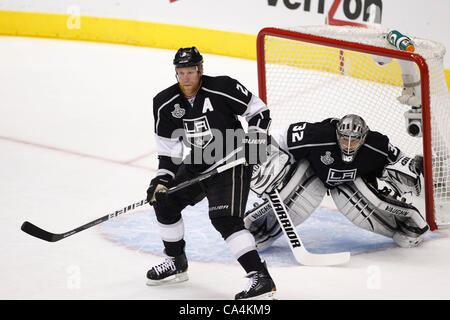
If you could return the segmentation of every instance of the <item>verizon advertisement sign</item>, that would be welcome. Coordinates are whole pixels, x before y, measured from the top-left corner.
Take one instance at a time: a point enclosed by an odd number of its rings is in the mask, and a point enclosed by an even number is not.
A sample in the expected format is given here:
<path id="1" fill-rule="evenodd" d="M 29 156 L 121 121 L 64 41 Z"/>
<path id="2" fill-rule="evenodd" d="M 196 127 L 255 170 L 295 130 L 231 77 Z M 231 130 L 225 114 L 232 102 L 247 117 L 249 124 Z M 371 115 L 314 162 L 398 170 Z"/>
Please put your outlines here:
<path id="1" fill-rule="evenodd" d="M 322 15 L 325 17 L 324 21 L 328 21 L 329 24 L 340 25 L 346 24 L 357 25 L 372 23 L 382 24 L 382 12 L 383 4 L 382 0 L 331 0 L 327 1 L 323 0 L 307 0 L 303 1 L 281 0 L 268 0 L 268 6 L 276 7 L 277 6 L 283 6 L 289 10 L 299 10 L 308 13 Z"/>
<path id="2" fill-rule="evenodd" d="M 76 0 L 77 11 L 83 16 L 103 17 L 125 19 L 180 25 L 251 34 L 257 34 L 260 29 L 271 26 L 288 27 L 303 25 L 321 25 L 325 23 L 336 25 L 381 25 L 385 27 L 400 30 L 404 33 L 441 42 L 450 50 L 450 33 L 444 31 L 450 30 L 450 20 L 448 16 L 450 9 L 450 1 L 442 0 L 425 1 L 421 0 L 244 0 L 165 0 L 153 1 L 131 0 L 104 0 L 100 2 L 88 0 Z M 67 14 L 68 8 L 74 8 L 74 0 L 42 0 L 38 1 L 20 0 L 10 1 L 0 0 L 0 10 L 41 12 Z M 450 58 L 446 56 L 446 67 L 450 68 Z"/>

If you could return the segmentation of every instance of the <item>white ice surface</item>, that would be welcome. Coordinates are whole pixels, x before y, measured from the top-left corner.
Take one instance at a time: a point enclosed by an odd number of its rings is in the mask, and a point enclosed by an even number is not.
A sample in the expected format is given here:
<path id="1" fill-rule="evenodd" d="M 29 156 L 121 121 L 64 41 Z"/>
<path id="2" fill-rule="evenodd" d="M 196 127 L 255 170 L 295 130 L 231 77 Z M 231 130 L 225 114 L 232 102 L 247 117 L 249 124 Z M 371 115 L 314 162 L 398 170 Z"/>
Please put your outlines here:
<path id="1" fill-rule="evenodd" d="M 145 253 L 105 239 L 98 226 L 55 243 L 48 243 L 31 237 L 19 230 L 23 221 L 28 220 L 50 231 L 64 232 L 145 197 L 145 190 L 156 166 L 152 133 L 152 96 L 175 81 L 171 63 L 174 51 L 105 44 L 26 38 L 0 37 L 0 206 L 1 210 L 0 237 L 0 299 L 194 299 L 203 300 L 230 299 L 245 286 L 244 272 L 237 264 L 190 261 L 189 282 L 167 287 L 149 287 L 144 284 L 147 268 L 161 260 L 161 256 Z M 412 249 L 393 248 L 369 253 L 353 255 L 349 264 L 337 267 L 314 267 L 294 266 L 269 268 L 278 288 L 278 299 L 450 299 L 450 229 L 438 231 L 443 237 L 424 242 L 422 246 Z M 211 75 L 225 74 L 236 77 L 257 95 L 256 62 L 206 55 L 205 72 Z"/>

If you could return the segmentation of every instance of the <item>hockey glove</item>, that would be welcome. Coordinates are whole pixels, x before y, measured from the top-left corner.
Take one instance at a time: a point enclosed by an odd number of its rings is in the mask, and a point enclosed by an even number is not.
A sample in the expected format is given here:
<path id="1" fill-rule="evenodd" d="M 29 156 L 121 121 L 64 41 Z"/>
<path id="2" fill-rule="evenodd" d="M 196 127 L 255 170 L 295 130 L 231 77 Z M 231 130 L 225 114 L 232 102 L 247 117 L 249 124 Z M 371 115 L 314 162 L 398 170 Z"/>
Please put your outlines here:
<path id="1" fill-rule="evenodd" d="M 173 183 L 173 180 L 171 176 L 167 174 L 163 175 L 161 175 L 157 176 L 151 180 L 149 188 L 147 190 L 147 200 L 152 207 L 156 202 L 161 202 L 165 201 L 166 197 L 166 193 L 167 189 L 171 187 Z"/>
<path id="2" fill-rule="evenodd" d="M 380 179 L 388 183 L 396 192 L 400 196 L 406 193 L 411 193 L 416 196 L 419 196 L 421 189 L 421 183 L 419 173 L 415 171 L 421 169 L 414 164 L 415 160 L 405 156 L 400 158 L 397 162 L 386 166 L 384 170 Z M 417 166 L 420 162 L 419 160 Z"/>
<path id="3" fill-rule="evenodd" d="M 276 188 L 286 175 L 289 168 L 289 155 L 274 144 L 270 144 L 267 149 L 268 153 L 267 157 L 267 161 L 265 161 L 253 166 L 250 188 L 254 192 L 260 197 L 265 193 L 270 193 L 275 188 Z"/>
<path id="4" fill-rule="evenodd" d="M 247 163 L 251 165 L 263 163 L 267 161 L 267 150 L 269 143 L 269 136 L 265 133 L 254 131 L 247 133 L 243 139 L 243 143 L 245 150 L 245 156 Z"/>
<path id="5" fill-rule="evenodd" d="M 424 173 L 423 156 L 417 155 L 412 159 L 411 165 L 413 166 L 412 171 L 419 175 L 421 174 L 423 177 Z"/>

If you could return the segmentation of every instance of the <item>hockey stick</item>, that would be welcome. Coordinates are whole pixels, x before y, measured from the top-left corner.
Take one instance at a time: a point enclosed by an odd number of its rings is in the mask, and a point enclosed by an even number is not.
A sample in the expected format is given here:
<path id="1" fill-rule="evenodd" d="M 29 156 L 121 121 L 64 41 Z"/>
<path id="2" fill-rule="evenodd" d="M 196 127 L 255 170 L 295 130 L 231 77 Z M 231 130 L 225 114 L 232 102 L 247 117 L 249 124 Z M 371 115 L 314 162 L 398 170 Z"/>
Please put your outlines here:
<path id="1" fill-rule="evenodd" d="M 38 227 L 30 222 L 26 221 L 21 225 L 21 230 L 32 236 L 49 242 L 55 242 L 92 227 L 96 225 L 116 217 L 122 214 L 148 203 L 147 199 L 144 199 L 123 208 L 112 213 L 99 218 L 67 232 L 57 234 L 42 229 Z M 174 187 L 171 188 L 167 191 L 169 195 L 217 174 L 236 166 L 245 163 L 245 158 L 240 158 L 201 175 L 200 175 L 193 179 L 184 182 Z"/>
<path id="2" fill-rule="evenodd" d="M 146 199 L 140 201 L 125 207 L 121 209 L 85 224 L 72 230 L 62 233 L 58 234 L 49 232 L 38 227 L 30 222 L 26 221 L 21 225 L 21 230 L 30 235 L 43 240 L 50 242 L 55 242 L 77 233 L 101 223 L 116 217 L 131 210 L 141 206 L 147 203 Z"/>
<path id="3" fill-rule="evenodd" d="M 185 181 L 179 184 L 178 185 L 167 190 L 167 194 L 169 195 L 194 184 L 211 177 L 212 176 L 242 164 L 243 164 L 247 163 L 245 158 L 239 158 L 239 159 L 232 161 L 221 166 L 213 170 L 209 171 L 194 178 L 190 180 Z"/>
<path id="4" fill-rule="evenodd" d="M 345 252 L 326 254 L 316 254 L 308 252 L 304 246 L 295 228 L 283 202 L 277 190 L 275 189 L 268 194 L 269 201 L 275 213 L 275 215 L 289 243 L 291 249 L 295 258 L 300 264 L 310 266 L 322 266 L 335 265 L 347 263 L 350 259 L 350 252 Z"/>

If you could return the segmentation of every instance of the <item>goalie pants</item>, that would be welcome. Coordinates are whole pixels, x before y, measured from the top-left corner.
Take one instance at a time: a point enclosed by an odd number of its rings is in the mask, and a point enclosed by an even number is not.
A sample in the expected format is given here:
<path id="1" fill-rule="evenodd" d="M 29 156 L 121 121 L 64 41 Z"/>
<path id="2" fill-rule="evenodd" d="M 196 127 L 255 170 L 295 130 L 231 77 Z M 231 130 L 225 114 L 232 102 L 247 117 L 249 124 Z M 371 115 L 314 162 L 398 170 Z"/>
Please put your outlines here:
<path id="1" fill-rule="evenodd" d="M 253 236 L 244 227 L 243 218 L 249 193 L 252 166 L 240 165 L 204 180 L 169 196 L 166 203 L 154 205 L 156 215 L 165 249 L 165 253 L 170 256 L 176 256 L 182 253 L 185 245 L 184 236 L 184 226 L 181 211 L 189 205 L 193 206 L 207 197 L 209 209 L 209 217 L 213 226 L 221 235 L 228 245 L 233 254 L 247 272 L 260 269 L 260 260 L 256 248 Z M 183 172 L 183 164 L 178 173 Z M 243 257 L 247 253 L 252 253 Z"/>

